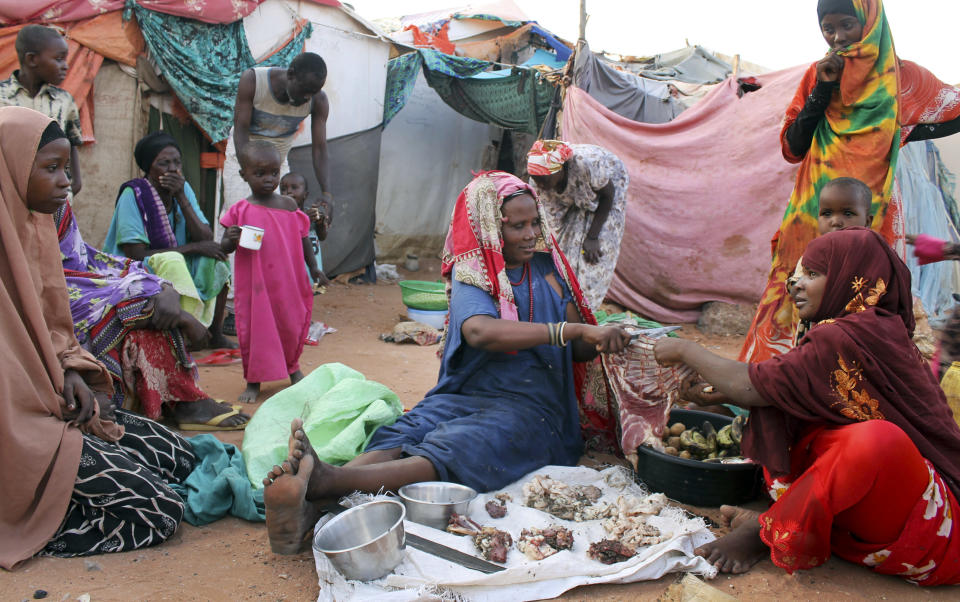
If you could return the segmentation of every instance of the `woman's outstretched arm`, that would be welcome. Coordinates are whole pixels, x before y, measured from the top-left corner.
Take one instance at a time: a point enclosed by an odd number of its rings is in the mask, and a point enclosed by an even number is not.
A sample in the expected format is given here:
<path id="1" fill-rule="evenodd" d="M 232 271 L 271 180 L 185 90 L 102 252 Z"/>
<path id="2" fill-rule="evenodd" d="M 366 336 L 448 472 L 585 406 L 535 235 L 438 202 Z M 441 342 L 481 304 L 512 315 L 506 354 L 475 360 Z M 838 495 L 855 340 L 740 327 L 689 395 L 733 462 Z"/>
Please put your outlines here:
<path id="1" fill-rule="evenodd" d="M 500 319 L 487 315 L 476 315 L 465 320 L 461 329 L 464 338 L 468 345 L 475 348 L 493 352 L 505 352 L 516 351 L 551 343 L 549 326 L 545 323 L 531 323 Z M 619 327 L 609 326 L 595 326 L 579 323 L 568 322 L 563 329 L 564 341 L 577 343 L 581 341 L 602 353 L 617 353 L 623 350 L 629 342 L 629 335 Z"/>

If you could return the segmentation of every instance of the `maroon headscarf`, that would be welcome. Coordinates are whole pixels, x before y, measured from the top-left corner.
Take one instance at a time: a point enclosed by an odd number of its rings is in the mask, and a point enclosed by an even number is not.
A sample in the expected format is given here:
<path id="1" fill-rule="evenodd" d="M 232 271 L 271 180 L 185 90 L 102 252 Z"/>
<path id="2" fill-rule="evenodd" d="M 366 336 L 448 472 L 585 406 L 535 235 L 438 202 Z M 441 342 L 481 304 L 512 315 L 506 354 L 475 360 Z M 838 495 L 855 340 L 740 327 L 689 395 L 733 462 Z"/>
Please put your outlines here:
<path id="1" fill-rule="evenodd" d="M 760 395 L 772 405 L 752 410 L 742 444 L 746 455 L 764 465 L 774 477 L 790 473 L 790 447 L 809 426 L 840 425 L 873 419 L 886 419 L 903 429 L 926 459 L 932 462 L 954 493 L 960 495 L 960 431 L 940 387 L 911 339 L 914 327 L 910 272 L 879 234 L 871 230 L 857 227 L 826 234 L 809 243 L 801 261 L 804 267 L 826 275 L 826 289 L 812 327 L 796 348 L 785 354 L 750 366 L 750 379 Z"/>

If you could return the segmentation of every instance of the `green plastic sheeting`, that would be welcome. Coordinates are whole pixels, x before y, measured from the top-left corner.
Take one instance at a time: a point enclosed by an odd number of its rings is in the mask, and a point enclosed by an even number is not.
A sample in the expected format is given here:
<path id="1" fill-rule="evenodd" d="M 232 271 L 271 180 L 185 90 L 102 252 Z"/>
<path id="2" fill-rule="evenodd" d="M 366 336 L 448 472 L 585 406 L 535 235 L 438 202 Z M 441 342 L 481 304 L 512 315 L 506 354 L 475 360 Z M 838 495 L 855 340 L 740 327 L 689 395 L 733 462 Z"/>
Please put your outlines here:
<path id="1" fill-rule="evenodd" d="M 555 89 L 534 69 L 515 67 L 509 73 L 499 77 L 479 77 L 457 78 L 429 69 L 425 64 L 424 71 L 427 82 L 450 107 L 471 119 L 530 134 L 537 135 L 550 107 Z"/>
<path id="2" fill-rule="evenodd" d="M 291 421 L 298 417 L 303 418 L 305 431 L 320 459 L 338 465 L 347 462 L 363 451 L 375 430 L 381 426 L 392 424 L 403 413 L 403 407 L 396 394 L 382 384 L 368 380 L 359 372 L 339 363 L 321 365 L 299 382 L 268 399 L 256 412 L 247 426 L 242 446 L 249 481 L 257 488 L 262 488 L 262 480 L 273 466 L 282 463 L 287 457 Z"/>
<path id="3" fill-rule="evenodd" d="M 193 472 L 180 484 L 170 484 L 171 488 L 181 496 L 185 503 L 184 520 L 195 526 L 201 526 L 215 521 L 229 514 L 253 522 L 263 522 L 265 517 L 262 489 L 255 490 L 248 480 L 243 458 L 235 445 L 223 443 L 211 434 L 202 434 L 188 439 L 198 460 Z"/>
<path id="4" fill-rule="evenodd" d="M 413 90 L 421 66 L 427 82 L 452 109 L 474 120 L 537 135 L 550 107 L 556 89 L 535 69 L 520 66 L 491 72 L 482 72 L 493 63 L 470 58 L 447 55 L 433 49 L 424 48 L 391 60 L 388 66 L 388 77 L 385 95 L 384 122 L 388 123 L 403 107 Z"/>

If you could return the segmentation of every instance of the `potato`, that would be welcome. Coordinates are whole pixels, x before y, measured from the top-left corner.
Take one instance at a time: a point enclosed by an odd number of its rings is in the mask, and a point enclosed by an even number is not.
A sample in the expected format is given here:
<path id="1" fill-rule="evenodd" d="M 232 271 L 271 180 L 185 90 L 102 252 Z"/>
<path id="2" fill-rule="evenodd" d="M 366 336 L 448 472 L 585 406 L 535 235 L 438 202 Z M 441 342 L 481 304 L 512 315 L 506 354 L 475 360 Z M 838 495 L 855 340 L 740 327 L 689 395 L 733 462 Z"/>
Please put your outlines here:
<path id="1" fill-rule="evenodd" d="M 686 429 L 685 425 L 681 423 L 675 423 L 669 427 L 669 434 L 672 436 L 678 436 L 683 433 Z"/>
<path id="2" fill-rule="evenodd" d="M 664 448 L 664 452 L 669 455 L 673 456 L 677 456 L 680 454 L 679 453 L 678 449 L 672 446 L 668 446 Z"/>
<path id="3" fill-rule="evenodd" d="M 672 447 L 679 449 L 680 447 L 680 436 L 671 436 L 666 440 L 666 445 Z"/>
<path id="4" fill-rule="evenodd" d="M 685 451 L 680 452 L 678 457 L 686 459 L 692 459 L 692 456 L 690 452 L 685 450 Z"/>

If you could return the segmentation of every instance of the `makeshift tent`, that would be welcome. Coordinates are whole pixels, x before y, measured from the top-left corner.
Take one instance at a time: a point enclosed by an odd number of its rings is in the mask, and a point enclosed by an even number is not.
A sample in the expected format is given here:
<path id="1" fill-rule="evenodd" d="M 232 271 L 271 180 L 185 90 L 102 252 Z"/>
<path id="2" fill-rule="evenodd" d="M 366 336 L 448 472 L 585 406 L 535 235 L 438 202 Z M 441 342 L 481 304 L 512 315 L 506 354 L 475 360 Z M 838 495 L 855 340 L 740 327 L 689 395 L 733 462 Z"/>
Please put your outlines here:
<path id="1" fill-rule="evenodd" d="M 794 92 L 804 69 L 800 67 L 759 76 L 760 90 L 740 96 L 738 83 L 731 78 L 719 85 L 700 102 L 667 124 L 645 124 L 629 120 L 606 108 L 578 87 L 567 88 L 562 120 L 562 137 L 570 142 L 599 144 L 623 159 L 630 176 L 626 224 L 620 257 L 608 298 L 661 322 L 695 322 L 703 302 L 755 303 L 766 280 L 770 262 L 770 239 L 777 228 L 792 187 L 796 167 L 785 162 L 781 156 L 779 136 L 783 112 Z"/>
<path id="2" fill-rule="evenodd" d="M 377 193 L 377 255 L 387 261 L 400 260 L 407 253 L 436 256 L 441 249 L 449 225 L 452 208 L 458 193 L 472 178 L 471 172 L 496 167 L 496 146 L 502 138 L 502 129 L 467 118 L 451 109 L 429 86 L 421 72 L 402 110 L 384 130 L 382 137 L 380 175 Z"/>
<path id="3" fill-rule="evenodd" d="M 695 45 L 645 58 L 623 57 L 616 64 L 626 70 L 645 78 L 666 81 L 675 81 L 694 84 L 714 84 L 722 82 L 732 73 L 733 69 L 729 63 L 700 46 Z"/>
<path id="4" fill-rule="evenodd" d="M 672 95 L 670 87 L 664 82 L 637 76 L 630 72 L 618 70 L 601 60 L 599 56 L 592 52 L 586 43 L 582 43 L 577 51 L 573 72 L 574 84 L 610 110 L 630 120 L 647 123 L 666 123 L 678 116 L 686 107 Z"/>
<path id="5" fill-rule="evenodd" d="M 379 177 L 381 128 L 388 59 L 393 44 L 345 5 L 337 8 L 293 0 L 266 0 L 243 21 L 244 31 L 253 56 L 262 56 L 281 45 L 300 20 L 308 21 L 313 33 L 305 39 L 303 50 L 317 53 L 324 58 L 328 68 L 327 82 L 324 89 L 330 105 L 327 127 L 330 183 L 335 205 L 334 222 L 326 241 L 322 243 L 324 270 L 330 275 L 356 270 L 372 263 L 374 258 L 373 241 L 377 187 Z M 290 169 L 304 175 L 312 192 L 320 191 L 312 166 L 311 147 L 311 123 L 308 117 L 294 141 L 288 158 Z M 242 183 L 237 183 L 238 175 L 224 173 L 224 189 L 246 190 Z"/>
<path id="6" fill-rule="evenodd" d="M 418 36 L 424 47 L 390 61 L 384 113 L 385 128 L 380 158 L 380 181 L 377 197 L 377 256 L 388 262 L 401 259 L 405 253 L 439 254 L 456 196 L 477 170 L 497 168 L 523 172 L 525 154 L 537 134 L 555 94 L 554 86 L 542 73 L 561 68 L 570 53 L 570 47 L 526 18 L 510 1 L 452 9 L 402 19 L 404 23 L 437 33 L 446 25 L 441 43 Z M 414 45 L 413 29 L 390 34 L 393 40 Z M 436 46 L 444 47 L 460 56 L 442 53 Z M 449 40 L 454 46 L 443 46 Z"/>

